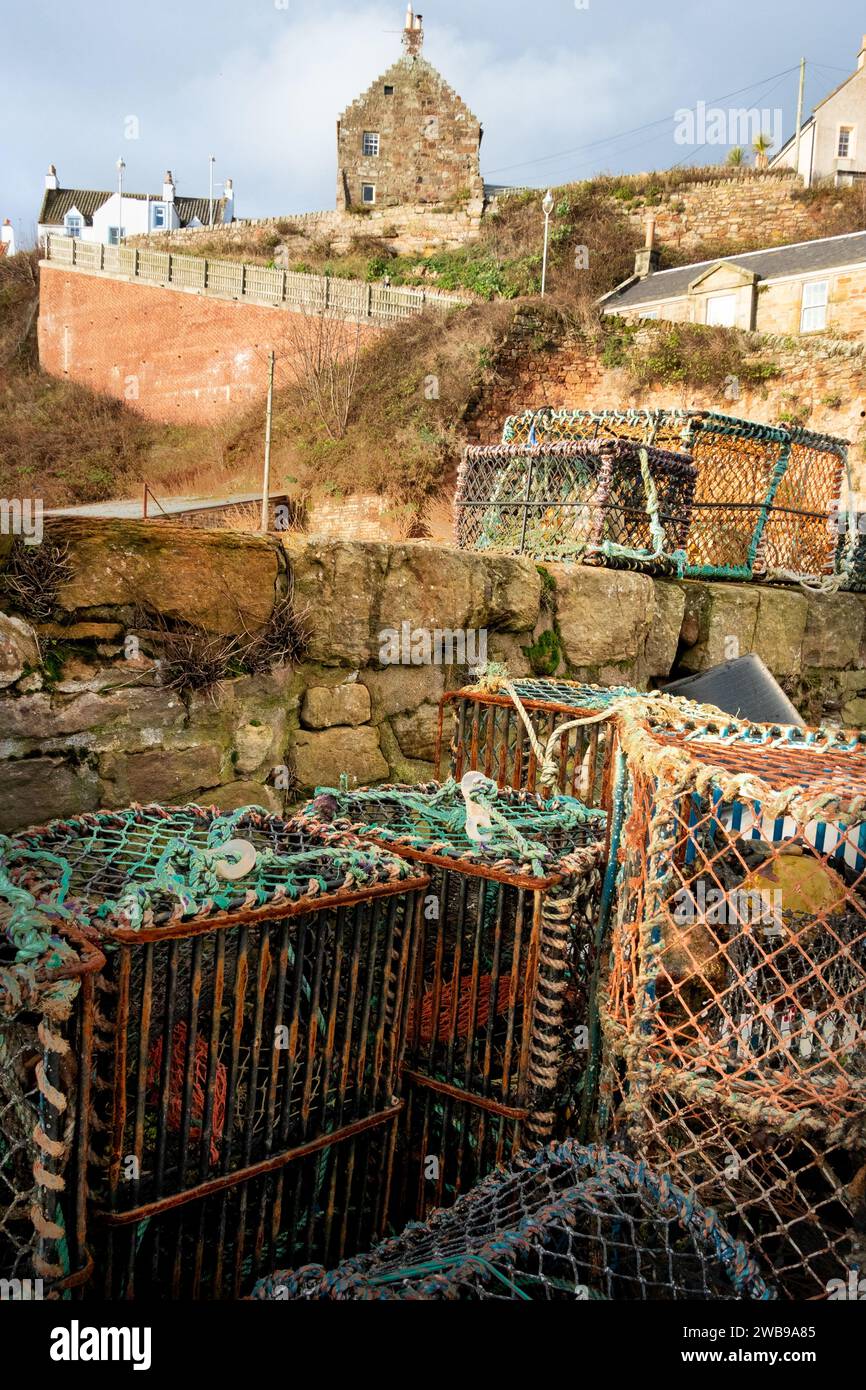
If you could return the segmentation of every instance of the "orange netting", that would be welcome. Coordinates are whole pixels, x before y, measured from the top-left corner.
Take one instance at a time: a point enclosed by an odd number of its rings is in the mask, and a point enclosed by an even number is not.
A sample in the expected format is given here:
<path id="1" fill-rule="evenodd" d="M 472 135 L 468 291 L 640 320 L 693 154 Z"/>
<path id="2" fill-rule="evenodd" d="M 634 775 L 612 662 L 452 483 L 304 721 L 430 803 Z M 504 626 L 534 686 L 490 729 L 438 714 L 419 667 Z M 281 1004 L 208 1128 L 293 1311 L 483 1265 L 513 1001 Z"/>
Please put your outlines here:
<path id="1" fill-rule="evenodd" d="M 859 739 L 804 731 L 650 726 L 626 715 L 619 720 L 615 758 L 624 824 L 619 851 L 618 901 L 610 966 L 600 1005 L 606 1052 L 602 1090 L 603 1125 L 628 1133 L 643 1155 L 725 1214 L 730 1225 L 771 1263 L 778 1283 L 794 1296 L 820 1296 L 861 1259 L 866 1159 L 866 752 Z"/>
<path id="2" fill-rule="evenodd" d="M 185 1080 L 187 1073 L 187 1025 L 185 1020 L 180 1020 L 173 1029 L 169 1068 L 169 1092 L 167 1122 L 170 1131 L 180 1133 L 184 1106 Z M 200 1140 L 202 1132 L 201 1127 L 205 1111 L 209 1051 L 206 1039 L 198 1032 L 195 1038 L 192 1074 L 191 1117 L 189 1136 L 194 1141 Z M 219 1142 L 224 1131 L 227 1088 L 227 1068 L 218 1061 L 214 1081 L 213 1114 L 210 1143 L 210 1161 L 215 1164 L 219 1158 Z M 147 1085 L 151 1090 L 147 1100 L 154 1105 L 159 1104 L 159 1091 L 163 1057 L 163 1039 L 161 1035 L 151 1045 L 148 1060 Z"/>

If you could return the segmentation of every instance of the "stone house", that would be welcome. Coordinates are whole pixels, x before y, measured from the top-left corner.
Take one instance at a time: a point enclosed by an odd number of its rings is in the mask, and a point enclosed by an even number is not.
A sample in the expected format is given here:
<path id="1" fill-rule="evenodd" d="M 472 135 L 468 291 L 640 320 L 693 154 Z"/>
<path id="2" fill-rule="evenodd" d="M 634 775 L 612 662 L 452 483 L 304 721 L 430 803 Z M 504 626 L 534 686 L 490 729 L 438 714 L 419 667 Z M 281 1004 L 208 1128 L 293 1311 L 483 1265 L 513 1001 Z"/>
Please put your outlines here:
<path id="1" fill-rule="evenodd" d="M 403 32 L 404 55 L 343 112 L 337 124 L 338 170 L 337 209 L 358 210 L 407 205 L 483 202 L 484 188 L 480 170 L 482 128 L 477 118 L 422 54 L 423 38 L 422 18 L 409 6 Z"/>
<path id="2" fill-rule="evenodd" d="M 860 340 L 866 338 L 866 231 L 759 250 L 659 271 L 659 257 L 650 223 L 646 247 L 637 253 L 635 274 L 598 302 L 604 313 L 625 316 L 628 320 L 653 319 L 721 326 L 789 336 L 829 332 Z"/>
<path id="3" fill-rule="evenodd" d="M 796 132 L 770 161 L 770 169 L 796 166 L 807 187 L 816 182 L 831 179 L 837 184 L 849 184 L 866 177 L 866 36 L 864 34 L 858 56 L 856 70 L 815 107 L 811 115 L 801 126 L 799 156 L 796 152 Z"/>
<path id="4" fill-rule="evenodd" d="M 88 241 L 112 245 L 134 235 L 231 223 L 234 219 L 234 200 L 232 179 L 225 180 L 223 197 L 187 197 L 178 195 L 171 171 L 166 171 L 160 194 L 140 194 L 122 190 L 106 191 L 64 188 L 60 186 L 56 168 L 52 163 L 46 176 L 42 203 L 38 217 L 37 237 L 42 242 L 47 234 L 65 235 Z"/>

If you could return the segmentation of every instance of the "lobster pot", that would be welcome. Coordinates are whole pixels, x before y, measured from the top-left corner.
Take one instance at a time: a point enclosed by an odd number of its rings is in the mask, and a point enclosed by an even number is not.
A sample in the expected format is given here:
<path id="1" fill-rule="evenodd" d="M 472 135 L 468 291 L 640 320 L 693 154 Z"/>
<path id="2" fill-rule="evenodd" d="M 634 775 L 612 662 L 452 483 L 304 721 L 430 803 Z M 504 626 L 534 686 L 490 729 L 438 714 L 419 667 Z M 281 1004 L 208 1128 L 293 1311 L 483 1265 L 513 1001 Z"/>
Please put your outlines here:
<path id="1" fill-rule="evenodd" d="M 253 1296 L 258 1299 L 426 1301 L 519 1301 L 768 1299 L 771 1293 L 746 1249 L 729 1235 L 713 1212 L 704 1209 L 667 1178 L 622 1154 L 569 1141 L 547 1148 L 496 1171 L 449 1208 L 437 1212 L 424 1224 L 413 1223 L 401 1234 L 329 1271 L 317 1266 L 272 1275 L 258 1283 Z"/>
<path id="2" fill-rule="evenodd" d="M 76 1001 L 92 999 L 93 977 L 104 961 L 99 951 L 58 918 L 38 911 L 28 894 L 0 887 L 0 1277 L 8 1300 L 70 1297 L 86 1282 L 91 1269 L 81 1182 L 86 1153 L 91 1032 L 86 1022 L 88 1011 L 76 1012 Z"/>
<path id="3" fill-rule="evenodd" d="M 844 588 L 861 593 L 866 592 L 866 513 L 858 512 L 846 516 L 840 512 L 837 548 L 837 568 L 844 576 Z"/>
<path id="4" fill-rule="evenodd" d="M 496 816 L 483 849 L 467 832 L 468 806 L 457 783 L 386 787 L 352 793 L 322 792 L 303 814 L 318 824 L 324 821 L 394 850 L 432 875 L 424 913 L 410 1003 L 404 1075 L 406 1110 L 399 1174 L 395 1176 L 395 1209 L 399 1215 L 423 1215 L 427 1209 L 449 1202 L 519 1148 L 544 1142 L 572 1108 L 586 1059 L 585 1025 L 593 957 L 594 900 L 600 882 L 605 816 L 567 797 L 545 802 L 529 794 L 497 791 L 493 783 L 476 775 L 472 790 Z"/>
<path id="5" fill-rule="evenodd" d="M 668 410 L 590 411 L 544 410 L 507 419 L 502 440 L 508 445 L 550 446 L 557 443 L 611 438 L 651 444 L 662 449 L 685 450 L 693 459 L 697 473 L 684 573 L 689 577 L 742 579 L 817 580 L 837 572 L 836 537 L 829 520 L 838 509 L 848 467 L 846 441 L 798 428 L 762 425 L 713 412 Z"/>
<path id="6" fill-rule="evenodd" d="M 161 1216 L 217 1190 L 221 1193 L 217 1226 L 210 1219 L 215 1202 L 200 1207 L 201 1225 L 169 1243 L 180 1264 L 164 1287 L 187 1286 L 200 1259 L 210 1267 L 222 1259 L 214 1230 L 230 1230 L 258 1175 L 314 1162 L 324 1172 L 322 1150 L 372 1126 L 390 1130 L 399 1111 L 399 1073 L 417 918 L 426 877 L 392 854 L 248 808 L 225 817 L 195 806 L 167 811 L 154 807 L 87 816 L 17 836 L 18 866 L 36 894 L 63 893 L 98 932 L 108 962 L 96 983 L 90 1188 L 99 1268 L 109 1293 L 119 1267 L 129 1288 L 135 1284 L 142 1222 L 154 1221 L 154 1240 L 160 1245 Z M 269 1219 L 286 1243 L 305 1234 L 278 1223 L 294 1220 L 300 1208 L 279 1198 Z M 344 1200 L 343 1188 L 329 1176 L 310 1201 Z M 163 1268 L 159 1252 L 145 1256 L 157 1280 Z"/>
<path id="7" fill-rule="evenodd" d="M 601 1092 L 601 1131 L 625 1140 L 722 1213 L 734 1234 L 748 1241 L 790 1297 L 820 1297 L 858 1256 L 866 1164 L 866 830 L 866 749 L 862 736 L 753 725 L 644 724 L 620 714 L 614 753 L 612 858 L 620 864 L 610 970 L 600 1001 L 605 1047 Z"/>
<path id="8" fill-rule="evenodd" d="M 505 788 L 539 790 L 540 763 L 512 696 L 502 683 L 494 682 L 446 693 L 440 703 L 436 764 L 440 776 L 449 774 L 459 781 L 468 770 L 479 770 Z M 531 722 L 539 743 L 545 747 L 557 729 L 566 723 L 600 714 L 615 701 L 638 693 L 629 687 L 604 688 L 575 682 L 543 679 L 514 680 L 512 687 Z M 591 807 L 599 804 L 606 724 L 595 724 L 566 730 L 553 746 L 558 765 L 557 792 L 578 798 Z"/>
<path id="9" fill-rule="evenodd" d="M 459 475 L 455 504 L 456 541 L 459 548 L 531 556 L 535 559 L 597 564 L 656 573 L 681 572 L 696 481 L 696 467 L 684 453 L 674 453 L 624 440 L 605 439 L 470 447 L 465 451 Z"/>

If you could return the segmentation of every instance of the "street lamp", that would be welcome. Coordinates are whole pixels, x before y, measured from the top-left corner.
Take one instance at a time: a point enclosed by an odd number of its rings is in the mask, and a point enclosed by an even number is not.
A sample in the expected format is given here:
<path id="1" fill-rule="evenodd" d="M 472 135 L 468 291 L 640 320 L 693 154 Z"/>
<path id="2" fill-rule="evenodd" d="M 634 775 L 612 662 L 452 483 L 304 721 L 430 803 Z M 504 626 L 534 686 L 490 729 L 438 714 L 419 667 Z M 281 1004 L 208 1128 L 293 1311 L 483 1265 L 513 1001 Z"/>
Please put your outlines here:
<path id="1" fill-rule="evenodd" d="M 541 294 L 544 298 L 546 291 L 546 285 L 548 258 L 549 236 L 549 227 L 550 217 L 554 209 L 555 201 L 550 189 L 548 189 L 542 202 L 545 220 L 544 249 Z"/>
<path id="2" fill-rule="evenodd" d="M 121 156 L 116 164 L 118 179 L 119 209 L 118 242 L 117 243 L 119 247 L 122 241 L 123 225 L 123 209 L 122 205 L 123 189 L 123 173 L 125 169 L 125 163 Z"/>
<path id="3" fill-rule="evenodd" d="M 214 221 L 214 203 L 213 199 L 215 155 L 209 155 L 209 195 L 210 211 L 209 222 L 211 227 L 213 227 Z"/>

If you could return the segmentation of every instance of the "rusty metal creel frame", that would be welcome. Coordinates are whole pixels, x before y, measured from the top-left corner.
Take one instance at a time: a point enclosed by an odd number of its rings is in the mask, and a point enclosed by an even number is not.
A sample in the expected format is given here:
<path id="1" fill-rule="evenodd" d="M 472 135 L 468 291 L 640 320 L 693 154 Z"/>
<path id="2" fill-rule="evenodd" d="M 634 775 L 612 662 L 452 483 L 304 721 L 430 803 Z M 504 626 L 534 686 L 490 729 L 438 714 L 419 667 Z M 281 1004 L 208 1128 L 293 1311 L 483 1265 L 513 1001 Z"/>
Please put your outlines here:
<path id="1" fill-rule="evenodd" d="M 613 849 L 619 884 L 610 965 L 599 999 L 605 1050 L 600 1091 L 599 1133 L 630 1145 L 720 1212 L 729 1227 L 769 1264 L 780 1287 L 790 1298 L 821 1297 L 863 1259 L 866 1182 L 866 752 L 861 733 L 741 725 L 652 725 L 620 715 L 612 754 L 611 813 L 623 833 Z"/>
<path id="2" fill-rule="evenodd" d="M 545 803 L 527 793 L 501 792 L 498 804 L 533 808 L 540 823 L 547 815 L 552 859 L 546 877 L 536 877 L 505 862 L 476 862 L 432 833 L 429 851 L 403 841 L 396 829 L 389 834 L 389 814 L 399 814 L 402 789 L 422 798 L 442 790 L 433 784 L 416 788 L 383 787 L 367 791 L 363 808 L 344 793 L 337 826 L 404 857 L 431 874 L 431 888 L 419 932 L 403 1074 L 406 1110 L 395 1178 L 394 1221 L 399 1222 L 449 1203 L 522 1148 L 546 1142 L 562 1124 L 568 1091 L 576 1085 L 585 1057 L 569 1045 L 576 1025 L 588 1014 L 587 988 L 592 971 L 595 898 L 602 880 L 603 826 L 586 834 L 581 846 L 559 844 L 563 837 L 554 801 Z M 315 820 L 336 813 L 324 792 L 303 813 Z"/>
<path id="3" fill-rule="evenodd" d="M 0 1087 L 0 1276 L 14 1291 L 10 1297 L 75 1298 L 91 1276 L 93 1263 L 88 1244 L 88 1214 L 83 1192 L 89 1130 L 94 975 L 104 966 L 104 955 L 83 933 L 64 921 L 53 928 L 77 956 L 77 960 L 51 965 L 47 957 L 26 970 L 10 964 L 0 971 Z M 67 1000 L 57 1001 L 55 987 L 64 982 L 75 982 Z"/>

